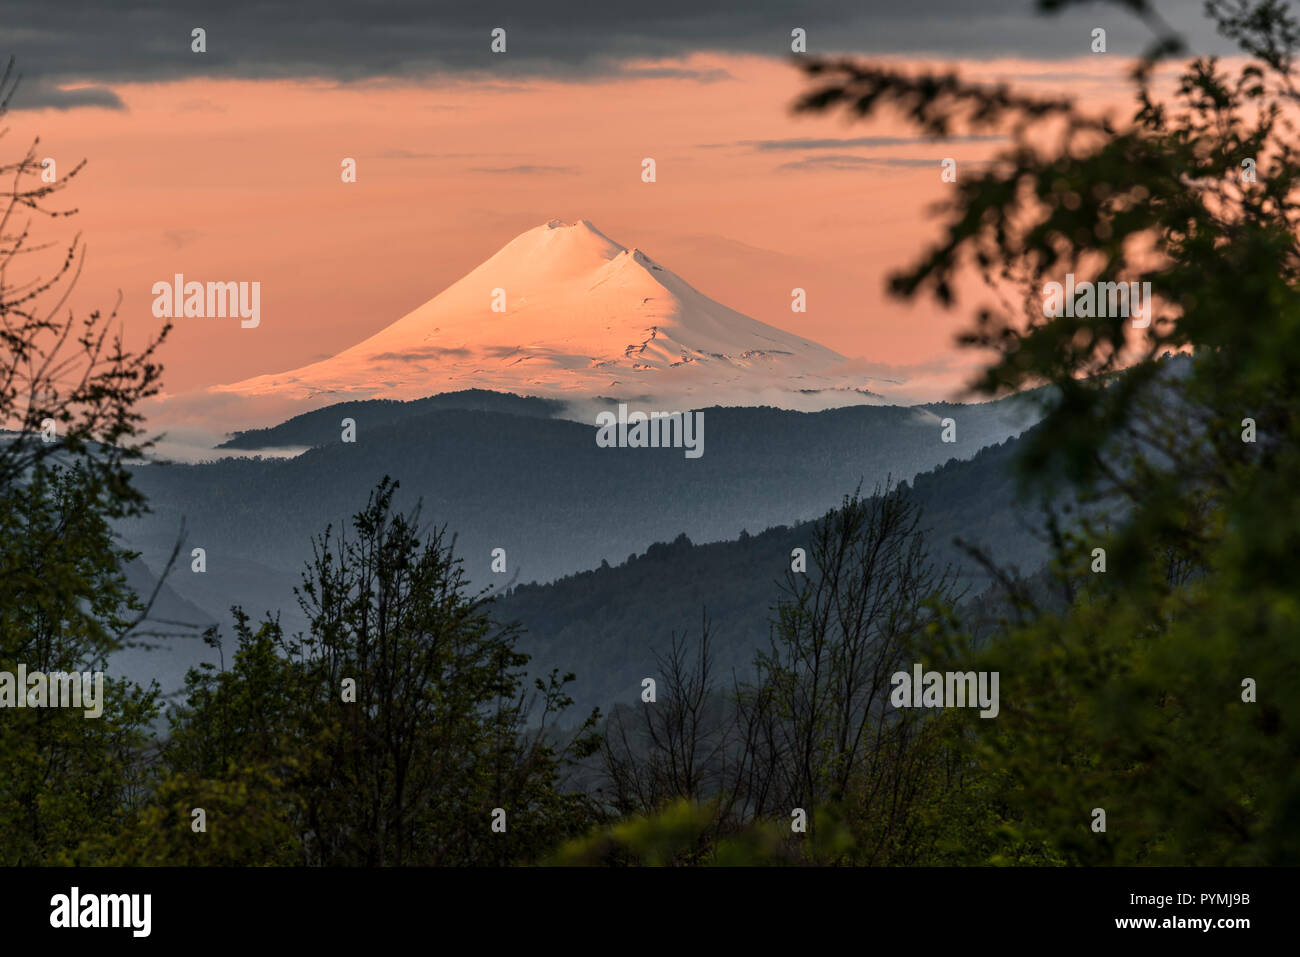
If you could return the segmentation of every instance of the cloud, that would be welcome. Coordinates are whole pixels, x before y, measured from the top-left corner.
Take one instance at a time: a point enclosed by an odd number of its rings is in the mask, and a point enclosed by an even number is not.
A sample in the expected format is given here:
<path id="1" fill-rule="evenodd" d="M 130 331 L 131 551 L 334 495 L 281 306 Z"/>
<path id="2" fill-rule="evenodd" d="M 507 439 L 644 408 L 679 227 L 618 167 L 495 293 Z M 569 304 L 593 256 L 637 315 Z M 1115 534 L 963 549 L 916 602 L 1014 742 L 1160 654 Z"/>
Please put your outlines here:
<path id="1" fill-rule="evenodd" d="M 778 165 L 777 170 L 792 171 L 825 170 L 856 170 L 868 168 L 918 168 L 931 167 L 938 169 L 941 162 L 940 158 L 925 159 L 921 158 L 887 158 L 865 157 L 843 154 L 833 154 L 810 157 Z"/>
<path id="2" fill-rule="evenodd" d="M 597 5 L 584 0 L 497 0 L 490 7 L 453 0 L 385 0 L 360 6 L 343 0 L 319 0 L 306 18 L 297 5 L 250 0 L 173 0 L 163 5 L 154 0 L 62 0 L 55 17 L 47 0 L 6 0 L 5 17 L 7 48 L 34 84 L 15 100 L 14 108 L 122 107 L 109 85 L 206 77 L 241 78 L 307 78 L 347 83 L 388 79 L 473 76 L 496 81 L 541 76 L 577 81 L 621 75 L 677 76 L 707 83 L 727 79 L 721 72 L 650 66 L 638 71 L 636 60 L 682 60 L 700 52 L 744 53 L 789 59 L 792 27 L 806 29 L 809 52 L 1057 59 L 1087 54 L 1091 28 L 1104 26 L 1117 71 L 1125 57 L 1143 50 L 1152 37 L 1144 25 L 1120 7 L 1069 8 L 1055 16 L 1036 15 L 1031 0 L 911 0 L 823 0 L 807 8 L 792 8 L 787 0 L 748 0 L 743 4 L 701 0 L 605 0 Z M 1202 53 L 1232 49 L 1201 16 L 1199 4 L 1163 3 L 1162 14 Z M 507 30 L 507 53 L 490 52 L 491 30 L 499 25 Z M 206 53 L 191 52 L 191 29 L 206 29 Z M 85 89 L 50 92 L 77 83 Z"/>
<path id="3" fill-rule="evenodd" d="M 426 152 L 416 151 L 400 148 L 386 150 L 376 155 L 379 159 L 398 159 L 403 160 L 426 159 L 465 158 L 477 156 L 479 154 L 466 153 Z"/>
<path id="4" fill-rule="evenodd" d="M 872 386 L 885 394 L 891 402 L 903 404 L 930 402 L 940 399 L 959 401 L 980 400 L 981 396 L 970 393 L 969 386 L 977 372 L 985 366 L 989 357 L 977 355 L 971 352 L 941 354 L 930 359 L 912 363 L 885 363 L 858 356 L 835 365 L 830 371 L 837 375 L 866 377 Z"/>
<path id="5" fill-rule="evenodd" d="M 35 110 L 48 109 L 65 110 L 88 107 L 116 110 L 126 110 L 125 104 L 113 90 L 103 86 L 62 86 L 49 77 L 21 82 L 10 105 L 13 110 Z"/>
<path id="6" fill-rule="evenodd" d="M 163 232 L 163 237 L 166 243 L 174 249 L 178 250 L 192 243 L 203 235 L 201 231 L 190 229 L 174 229 Z"/>
<path id="7" fill-rule="evenodd" d="M 859 374 L 887 381 L 902 382 L 915 375 L 944 373 L 956 371 L 964 371 L 972 367 L 973 360 L 967 360 L 956 355 L 946 354 L 916 363 L 888 363 L 876 361 L 862 356 L 852 357 L 832 367 L 831 372 L 840 375 L 850 375 Z"/>
<path id="8" fill-rule="evenodd" d="M 720 68 L 701 70 L 671 67 L 629 67 L 619 71 L 619 77 L 638 79 L 687 79 L 703 83 L 710 83 L 735 80 L 735 76 L 727 70 Z"/>
<path id="9" fill-rule="evenodd" d="M 723 144 L 704 144 L 702 148 L 747 147 L 757 151 L 801 151 L 823 149 L 838 149 L 860 147 L 882 147 L 960 142 L 1007 142 L 1007 137 L 1000 135 L 966 135 L 949 137 L 942 140 L 925 137 L 894 137 L 868 136 L 845 138 L 794 138 L 770 140 L 746 140 Z"/>
<path id="10" fill-rule="evenodd" d="M 176 108 L 176 112 L 205 113 L 210 114 L 227 112 L 227 107 L 220 106 L 207 99 L 191 99 L 179 103 Z"/>
<path id="11" fill-rule="evenodd" d="M 552 174 L 573 175 L 582 172 L 577 167 L 525 164 L 506 167 L 481 167 L 471 168 L 471 172 L 494 174 Z"/>
<path id="12" fill-rule="evenodd" d="M 942 162 L 942 157 L 866 157 L 854 154 L 827 154 L 810 156 L 781 164 L 776 167 L 777 171 L 855 170 L 876 169 L 939 169 Z M 962 159 L 960 166 L 969 169 L 984 169 L 992 166 L 995 161 Z"/>

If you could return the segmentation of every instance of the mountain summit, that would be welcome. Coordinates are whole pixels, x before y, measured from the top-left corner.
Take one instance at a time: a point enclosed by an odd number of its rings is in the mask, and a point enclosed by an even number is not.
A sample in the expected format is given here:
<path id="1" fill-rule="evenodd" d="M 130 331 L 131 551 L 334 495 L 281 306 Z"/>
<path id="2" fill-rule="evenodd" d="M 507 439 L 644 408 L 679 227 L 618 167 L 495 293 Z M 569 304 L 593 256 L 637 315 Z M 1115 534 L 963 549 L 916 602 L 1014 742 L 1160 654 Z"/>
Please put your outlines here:
<path id="1" fill-rule="evenodd" d="M 872 395 L 831 370 L 847 360 L 821 345 L 746 316 L 711 299 L 637 249 L 625 249 L 584 220 L 569 225 L 555 220 L 524 232 L 456 283 L 380 332 L 330 358 L 288 372 L 260 376 L 217 388 L 226 393 L 299 399 L 380 398 L 408 399 L 446 391 L 475 388 L 575 399 L 603 396 L 647 400 L 652 397 L 700 406 L 769 404 L 803 408 L 863 403 Z"/>

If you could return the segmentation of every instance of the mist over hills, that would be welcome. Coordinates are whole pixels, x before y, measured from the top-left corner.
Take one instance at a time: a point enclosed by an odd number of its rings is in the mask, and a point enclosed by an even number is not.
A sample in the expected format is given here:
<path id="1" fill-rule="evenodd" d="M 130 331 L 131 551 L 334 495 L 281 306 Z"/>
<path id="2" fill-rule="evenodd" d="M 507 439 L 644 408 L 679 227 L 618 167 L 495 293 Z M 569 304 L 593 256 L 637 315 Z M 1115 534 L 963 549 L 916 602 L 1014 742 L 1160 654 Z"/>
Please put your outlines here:
<path id="1" fill-rule="evenodd" d="M 888 480 L 911 479 L 941 542 L 957 534 L 1013 539 L 1006 442 L 1032 420 L 1035 408 L 1027 397 L 975 405 L 860 406 L 805 413 L 768 408 L 706 408 L 704 456 L 687 460 L 680 449 L 598 448 L 594 426 L 548 416 L 556 410 L 547 401 L 478 391 L 411 402 L 346 403 L 309 413 L 265 431 L 238 436 L 246 444 L 294 445 L 319 439 L 319 444 L 294 458 L 227 458 L 197 465 L 153 464 L 137 468 L 134 480 L 151 502 L 152 514 L 120 523 L 120 534 L 155 575 L 180 540 L 180 555 L 166 588 L 188 611 L 228 626 L 230 605 L 239 604 L 256 619 L 275 612 L 290 631 L 304 626 L 292 594 L 314 538 L 332 523 L 337 534 L 364 504 L 367 492 L 386 474 L 402 482 L 396 505 L 407 510 L 421 500 L 424 521 L 447 527 L 474 585 L 509 592 L 499 610 L 527 627 L 526 650 L 567 669 L 586 661 L 579 700 L 601 703 L 617 692 L 619 675 L 665 641 L 672 627 L 696 627 L 702 605 L 714 616 L 731 662 L 748 661 L 775 595 L 770 589 L 803 533 L 798 523 L 821 516 L 861 484 L 865 493 Z M 356 443 L 341 442 L 338 424 L 345 415 L 356 421 Z M 507 573 L 491 572 L 491 551 L 506 549 Z M 941 442 L 941 418 L 956 421 L 956 443 Z M 211 656 L 199 642 L 177 646 L 180 656 Z M 204 548 L 206 571 L 191 572 L 190 552 Z"/>
<path id="2" fill-rule="evenodd" d="M 1033 407 L 1027 400 L 1013 399 L 985 404 L 838 408 L 810 414 L 770 408 L 705 408 L 704 456 L 687 460 L 680 449 L 598 448 L 594 426 L 529 414 L 452 408 L 404 415 L 385 405 L 374 419 L 353 407 L 357 441 L 342 442 L 336 426 L 329 441 L 291 459 L 228 458 L 196 465 L 152 464 L 136 469 L 136 481 L 151 503 L 151 515 L 121 524 L 122 535 L 154 566 L 171 550 L 183 523 L 186 548 L 205 547 L 210 571 L 240 560 L 296 575 L 313 537 L 331 523 L 340 528 L 364 503 L 366 493 L 388 474 L 401 482 L 398 504 L 408 509 L 422 498 L 425 517 L 454 531 L 471 579 L 487 585 L 492 548 L 507 549 L 509 579 L 544 581 L 626 555 L 686 531 L 697 542 L 734 538 L 744 527 L 757 530 L 819 515 L 862 481 L 868 488 L 892 476 L 898 481 L 1017 434 L 1032 420 Z M 319 423 L 344 417 L 339 410 L 323 410 L 276 441 L 309 438 Z M 941 442 L 940 419 L 956 421 L 956 442 Z"/>
<path id="3" fill-rule="evenodd" d="M 530 669 L 541 674 L 553 667 L 576 672 L 571 694 L 582 710 L 636 702 L 642 677 L 658 674 L 655 655 L 667 651 L 673 631 L 699 638 L 703 614 L 710 619 L 715 666 L 724 686 L 733 674 L 749 677 L 755 650 L 765 647 L 794 549 L 810 545 L 811 522 L 775 527 L 730 541 L 696 544 L 685 534 L 657 544 L 620 564 L 572 574 L 545 585 L 518 585 L 497 602 L 496 615 L 505 620 L 519 620 L 528 630 L 519 646 L 533 656 Z M 908 482 L 909 493 L 920 507 L 931 559 L 940 567 L 950 566 L 967 599 L 977 599 L 993 582 L 956 540 L 979 546 L 1000 566 L 1031 574 L 1049 558 L 1037 514 L 1018 500 L 1012 465 L 1018 447 L 1015 438 L 982 450 L 970 461 L 953 460 Z"/>
<path id="4" fill-rule="evenodd" d="M 475 586 L 497 592 L 496 618 L 520 622 L 534 675 L 555 667 L 576 672 L 573 699 L 584 709 L 630 701 L 675 631 L 698 635 L 703 612 L 711 619 L 719 673 L 748 673 L 755 650 L 764 645 L 793 548 L 808 545 L 810 525 L 859 487 L 867 495 L 888 479 L 905 483 L 920 508 L 933 560 L 952 567 L 969 599 L 978 597 L 991 583 L 984 569 L 954 543 L 957 538 L 981 547 L 998 564 L 1031 575 L 1048 557 L 1038 512 L 1018 500 L 1012 462 L 1042 429 L 1033 424 L 1043 395 L 1029 394 L 976 405 L 860 406 L 805 413 L 768 408 L 706 408 L 705 456 L 691 461 L 678 449 L 598 448 L 593 426 L 560 418 L 550 400 L 469 390 L 411 402 L 344 402 L 235 439 L 250 447 L 318 443 L 296 458 L 228 458 L 197 465 L 154 464 L 137 469 L 136 481 L 152 502 L 153 514 L 118 525 L 127 543 L 145 553 L 130 569 L 133 586 L 147 593 L 183 529 L 179 560 L 161 591 L 159 618 L 201 622 L 161 652 L 132 651 L 117 658 L 138 679 L 156 676 L 172 691 L 188 666 L 216 655 L 195 638 L 202 625 L 218 621 L 228 633 L 230 605 L 240 605 L 256 620 L 275 613 L 289 632 L 306 627 L 293 595 L 313 537 L 332 522 L 339 532 L 385 474 L 404 483 L 396 504 L 406 510 L 422 500 L 424 522 L 446 526 Z M 1164 377 L 1186 375 L 1189 360 L 1175 356 L 1164 363 L 1152 395 L 1166 405 Z M 357 443 L 341 442 L 338 423 L 345 414 L 357 422 Z M 189 550 L 206 548 L 207 572 L 190 572 Z M 491 548 L 507 549 L 507 573 L 491 572 Z M 956 443 L 939 441 L 943 417 L 956 422 Z"/>

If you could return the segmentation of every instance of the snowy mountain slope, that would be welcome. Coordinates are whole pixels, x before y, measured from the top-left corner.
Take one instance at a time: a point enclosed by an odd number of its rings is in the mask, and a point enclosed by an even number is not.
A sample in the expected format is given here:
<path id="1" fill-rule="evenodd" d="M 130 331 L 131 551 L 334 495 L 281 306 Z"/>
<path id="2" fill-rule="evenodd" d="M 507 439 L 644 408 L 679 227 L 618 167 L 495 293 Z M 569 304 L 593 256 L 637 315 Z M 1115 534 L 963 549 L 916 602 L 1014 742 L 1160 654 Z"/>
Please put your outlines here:
<path id="1" fill-rule="evenodd" d="M 814 342 L 743 315 L 711 299 L 638 250 L 622 247 L 584 220 L 570 225 L 556 221 L 528 230 L 446 290 L 375 335 L 330 358 L 287 372 L 256 377 L 216 389 L 247 396 L 278 396 L 295 399 L 410 398 L 459 389 L 476 388 L 573 399 L 603 396 L 645 400 L 652 397 L 694 404 L 771 404 L 799 408 L 866 403 L 876 398 L 850 377 L 833 372 L 846 358 Z"/>

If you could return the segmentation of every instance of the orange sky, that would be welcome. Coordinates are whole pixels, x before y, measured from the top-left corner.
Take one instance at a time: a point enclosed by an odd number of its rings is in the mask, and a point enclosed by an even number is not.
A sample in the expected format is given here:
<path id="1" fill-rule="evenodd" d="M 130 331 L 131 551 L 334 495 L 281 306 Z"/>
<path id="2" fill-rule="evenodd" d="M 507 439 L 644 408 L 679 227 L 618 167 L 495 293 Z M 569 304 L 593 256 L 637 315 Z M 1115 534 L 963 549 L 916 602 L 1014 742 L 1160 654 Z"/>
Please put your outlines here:
<path id="1" fill-rule="evenodd" d="M 81 310 L 110 304 L 121 288 L 124 320 L 133 340 L 159 325 L 150 312 L 152 284 L 180 272 L 196 280 L 261 281 L 261 321 L 258 329 L 241 329 L 238 320 L 179 320 L 163 356 L 166 390 L 178 392 L 300 366 L 354 344 L 436 294 L 524 230 L 552 219 L 586 219 L 625 247 L 637 246 L 710 296 L 740 311 L 870 362 L 920 366 L 900 394 L 912 399 L 949 397 L 963 376 L 945 368 L 959 356 L 951 341 L 969 313 L 943 314 L 929 302 L 908 306 L 885 297 L 884 276 L 916 255 L 938 228 L 927 207 L 943 194 L 937 159 L 953 155 L 960 165 L 993 155 L 994 143 L 912 144 L 809 150 L 759 150 L 748 144 L 759 140 L 910 135 L 901 124 L 791 115 L 790 105 L 803 87 L 802 75 L 788 62 L 748 56 L 699 55 L 669 65 L 689 68 L 698 78 L 473 83 L 443 77 L 420 83 L 351 85 L 280 81 L 193 81 L 114 86 L 128 109 L 42 110 L 10 114 L 10 150 L 39 134 L 38 156 L 52 156 L 63 173 L 84 157 L 90 164 L 63 197 L 80 215 L 41 229 L 80 228 L 89 247 L 87 267 L 73 301 Z M 1073 61 L 954 64 L 969 76 L 1014 78 L 1027 85 L 1108 100 L 1123 89 L 1121 60 L 1094 57 Z M 827 155 L 935 161 L 922 167 L 781 168 Z M 807 289 L 808 313 L 790 312 L 790 289 Z M 639 178 L 644 156 L 657 160 L 658 182 L 648 185 Z M 341 182 L 340 161 L 357 159 L 358 183 Z M 702 82 L 698 72 L 725 71 L 725 77 Z"/>

